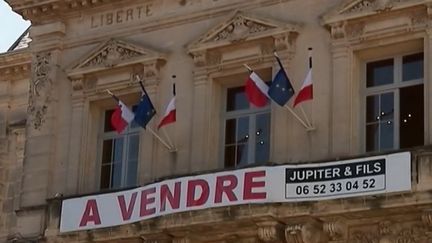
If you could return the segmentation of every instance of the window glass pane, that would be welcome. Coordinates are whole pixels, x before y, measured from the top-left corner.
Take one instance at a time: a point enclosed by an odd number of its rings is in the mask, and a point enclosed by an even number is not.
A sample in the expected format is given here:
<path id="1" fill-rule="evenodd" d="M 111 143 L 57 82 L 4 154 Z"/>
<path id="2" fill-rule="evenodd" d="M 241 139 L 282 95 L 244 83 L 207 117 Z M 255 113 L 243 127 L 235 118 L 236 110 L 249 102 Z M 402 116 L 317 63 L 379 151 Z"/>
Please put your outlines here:
<path id="1" fill-rule="evenodd" d="M 112 149 L 113 141 L 114 140 L 110 139 L 109 140 L 105 140 L 103 141 L 102 154 L 102 164 L 101 169 L 100 184 L 100 188 L 102 189 L 106 189 L 110 188 L 111 180 L 111 175 L 112 155 Z"/>
<path id="2" fill-rule="evenodd" d="M 126 185 L 124 186 L 128 187 L 137 185 L 137 166 L 138 162 L 137 160 L 133 160 L 128 162 L 127 170 Z"/>
<path id="3" fill-rule="evenodd" d="M 381 151 L 394 148 L 394 123 L 390 121 L 386 122 L 384 122 L 380 123 L 380 151 Z"/>
<path id="4" fill-rule="evenodd" d="M 105 140 L 103 141 L 102 156 L 102 164 L 111 163 L 112 161 L 112 148 L 113 140 L 111 139 L 107 140 Z"/>
<path id="5" fill-rule="evenodd" d="M 380 108 L 381 106 L 380 113 L 380 120 L 392 120 L 394 115 L 394 94 L 392 93 L 384 93 L 386 94 L 381 94 L 381 101 Z"/>
<path id="6" fill-rule="evenodd" d="M 228 119 L 230 120 L 226 120 L 225 135 L 225 144 L 234 144 L 236 140 L 236 119 Z"/>
<path id="7" fill-rule="evenodd" d="M 422 145 L 424 144 L 424 96 L 423 85 L 417 85 L 400 89 L 400 148 L 406 148 Z"/>
<path id="8" fill-rule="evenodd" d="M 371 151 L 378 151 L 379 149 L 379 145 L 378 147 L 379 141 L 379 131 L 378 124 L 372 124 L 366 126 L 366 149 L 368 152 Z"/>
<path id="9" fill-rule="evenodd" d="M 113 163 L 112 166 L 112 175 L 111 173 L 112 179 L 112 183 L 111 188 L 120 188 L 122 185 L 122 163 L 120 162 L 116 163 Z"/>
<path id="10" fill-rule="evenodd" d="M 237 143 L 247 143 L 249 139 L 249 117 L 242 117 L 237 120 L 238 121 L 237 128 Z"/>
<path id="11" fill-rule="evenodd" d="M 255 133 L 256 139 L 256 144 L 255 149 L 256 147 L 255 156 L 255 162 L 258 163 L 263 163 L 268 162 L 269 157 L 270 133 L 270 113 L 265 113 L 267 114 L 261 114 L 256 116 L 256 129 Z"/>
<path id="12" fill-rule="evenodd" d="M 138 160 L 139 142 L 139 135 L 132 135 L 129 137 L 128 160 Z"/>
<path id="13" fill-rule="evenodd" d="M 244 87 L 238 87 L 234 88 L 229 88 L 227 91 L 227 104 L 226 111 L 231 111 L 244 109 L 248 109 L 249 107 L 249 103 L 246 97 Z"/>
<path id="14" fill-rule="evenodd" d="M 393 72 L 394 68 L 393 59 L 386 59 L 388 60 L 384 60 L 368 63 L 367 66 L 367 87 L 370 87 L 382 85 L 389 84 L 393 83 Z"/>
<path id="15" fill-rule="evenodd" d="M 111 169 L 111 164 L 104 164 L 106 165 L 102 165 L 101 169 L 100 186 L 101 189 L 109 189 L 110 187 Z"/>
<path id="16" fill-rule="evenodd" d="M 403 76 L 403 80 L 401 81 L 406 81 L 418 79 L 422 79 L 423 77 L 423 53 L 419 53 L 415 54 L 406 56 L 403 57 L 403 68 L 402 72 Z"/>
<path id="17" fill-rule="evenodd" d="M 122 167 L 123 153 L 123 149 L 124 139 L 122 138 L 118 138 L 114 139 L 114 147 L 113 151 L 114 153 L 113 160 L 112 175 L 111 173 L 112 179 L 112 188 L 117 188 L 121 187 L 122 183 Z"/>
<path id="18" fill-rule="evenodd" d="M 230 168 L 230 167 L 234 167 L 236 166 L 235 157 L 235 150 L 236 146 L 234 145 L 230 146 L 226 146 L 225 148 L 224 155 L 224 161 L 225 167 Z"/>
<path id="19" fill-rule="evenodd" d="M 111 117 L 114 111 L 114 109 L 110 110 L 105 111 L 104 118 L 104 132 L 108 132 L 116 130 L 112 127 L 111 122 Z"/>
<path id="20" fill-rule="evenodd" d="M 380 111 L 379 110 L 379 95 L 376 95 L 372 96 L 368 96 L 367 99 L 366 118 L 367 116 L 366 121 L 367 123 L 374 122 L 378 121 L 380 117 L 379 116 Z"/>
<path id="21" fill-rule="evenodd" d="M 241 144 L 237 146 L 237 158 L 236 160 L 237 166 L 241 166 L 249 164 L 248 163 L 248 145 L 246 144 Z"/>

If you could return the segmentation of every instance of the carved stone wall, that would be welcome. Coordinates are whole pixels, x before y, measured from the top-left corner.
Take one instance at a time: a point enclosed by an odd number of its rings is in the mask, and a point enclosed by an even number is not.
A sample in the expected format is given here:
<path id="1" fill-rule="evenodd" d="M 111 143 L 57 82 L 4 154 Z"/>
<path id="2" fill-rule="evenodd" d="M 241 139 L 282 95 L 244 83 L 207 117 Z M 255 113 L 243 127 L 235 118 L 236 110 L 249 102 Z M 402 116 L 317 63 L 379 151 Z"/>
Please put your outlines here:
<path id="1" fill-rule="evenodd" d="M 32 79 L 30 84 L 29 101 L 29 105 L 28 109 L 30 122 L 33 128 L 39 130 L 45 121 L 49 103 L 51 98 L 52 86 L 52 80 L 50 76 L 50 72 L 52 71 L 51 54 L 50 52 L 42 52 L 35 55 L 32 66 L 33 67 L 32 74 Z"/>

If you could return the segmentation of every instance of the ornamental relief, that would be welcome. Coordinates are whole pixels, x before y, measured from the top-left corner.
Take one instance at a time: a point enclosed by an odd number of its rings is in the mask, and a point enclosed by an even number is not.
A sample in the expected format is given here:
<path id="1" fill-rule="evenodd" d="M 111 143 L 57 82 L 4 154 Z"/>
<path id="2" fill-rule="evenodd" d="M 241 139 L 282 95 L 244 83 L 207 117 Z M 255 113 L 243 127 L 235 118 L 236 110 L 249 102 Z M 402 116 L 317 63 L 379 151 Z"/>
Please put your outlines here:
<path id="1" fill-rule="evenodd" d="M 82 67 L 102 66 L 109 67 L 115 66 L 115 65 L 124 60 L 125 60 L 142 55 L 142 53 L 129 49 L 127 49 L 123 47 L 118 45 L 115 41 L 111 40 L 105 48 L 97 55 L 92 59 L 85 63 Z"/>
<path id="2" fill-rule="evenodd" d="M 382 221 L 378 225 L 366 227 L 362 227 L 361 229 L 356 229 L 351 233 L 349 237 L 348 242 L 357 243 L 423 243 L 430 242 L 431 238 L 427 236 L 428 231 L 422 223 L 411 222 L 411 223 L 400 222 Z"/>
<path id="3" fill-rule="evenodd" d="M 340 11 L 340 13 L 356 13 L 366 11 L 377 11 L 379 12 L 391 10 L 395 5 L 399 3 L 405 2 L 408 0 L 360 0 L 348 7 Z"/>
<path id="4" fill-rule="evenodd" d="M 216 35 L 212 38 L 207 41 L 213 41 L 230 40 L 235 41 L 242 40 L 252 34 L 265 31 L 274 27 L 266 25 L 247 19 L 243 16 L 240 15 L 235 17 L 231 23 L 222 30 L 216 34 Z"/>
<path id="5" fill-rule="evenodd" d="M 51 60 L 51 52 L 37 53 L 32 63 L 33 69 L 33 75 L 30 83 L 29 102 L 28 113 L 29 113 L 31 122 L 34 128 L 35 129 L 39 130 L 44 122 L 48 107 L 48 103 L 51 97 L 51 93 L 52 81 L 49 75 L 51 68 L 50 64 Z"/>

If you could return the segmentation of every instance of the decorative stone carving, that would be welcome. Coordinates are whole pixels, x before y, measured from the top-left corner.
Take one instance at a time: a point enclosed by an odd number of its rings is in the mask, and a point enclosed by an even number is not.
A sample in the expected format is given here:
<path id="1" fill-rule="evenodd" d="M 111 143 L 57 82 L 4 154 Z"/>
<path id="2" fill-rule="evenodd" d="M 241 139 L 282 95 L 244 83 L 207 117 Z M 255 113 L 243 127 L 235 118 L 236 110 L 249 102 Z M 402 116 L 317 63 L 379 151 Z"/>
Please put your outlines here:
<path id="1" fill-rule="evenodd" d="M 30 85 L 29 103 L 28 110 L 30 117 L 30 121 L 35 129 L 40 129 L 45 120 L 45 116 L 47 112 L 48 107 L 48 103 L 51 97 L 51 91 L 52 81 L 49 75 L 51 69 L 50 65 L 51 57 L 51 52 L 45 52 L 36 54 L 33 63 L 33 76 Z"/>
<path id="2" fill-rule="evenodd" d="M 357 13 L 366 11 L 370 11 L 370 10 L 378 12 L 388 11 L 395 7 L 396 4 L 409 1 L 411 0 L 356 0 L 358 1 L 354 1 L 346 6 L 346 7 L 339 11 L 339 13 Z"/>
<path id="3" fill-rule="evenodd" d="M 323 225 L 323 229 L 326 234 L 327 232 L 327 234 L 331 240 L 341 240 L 345 238 L 347 229 L 346 228 L 346 227 L 342 222 L 338 221 L 332 221 L 330 222 L 325 222 Z"/>
<path id="4" fill-rule="evenodd" d="M 172 243 L 191 243 L 190 239 L 186 237 L 181 237 L 183 238 L 174 238 L 172 241 Z"/>
<path id="5" fill-rule="evenodd" d="M 278 242 L 282 240 L 283 238 L 283 229 L 281 224 L 275 222 L 272 222 L 268 223 L 264 223 L 260 225 L 259 224 L 258 233 L 258 237 L 261 241 L 266 242 Z"/>
<path id="6" fill-rule="evenodd" d="M 71 80 L 73 90 L 76 91 L 82 90 L 83 88 L 83 78 L 75 78 Z"/>
<path id="7" fill-rule="evenodd" d="M 350 38 L 357 38 L 362 36 L 364 32 L 364 23 L 360 22 L 358 23 L 351 24 L 346 26 L 346 35 Z"/>
<path id="8" fill-rule="evenodd" d="M 374 235 L 372 234 L 368 234 L 361 232 L 356 232 L 352 234 L 350 240 L 347 242 L 358 243 L 375 243 L 374 239 Z"/>
<path id="9" fill-rule="evenodd" d="M 244 39 L 249 35 L 254 33 L 261 32 L 265 31 L 274 27 L 262 24 L 246 18 L 240 15 L 234 18 L 231 23 L 230 23 L 223 29 L 217 33 L 208 41 L 218 41 L 223 40 L 240 41 Z"/>
<path id="10" fill-rule="evenodd" d="M 379 242 L 380 243 L 388 243 L 395 242 L 396 238 L 395 240 L 394 233 L 392 227 L 392 222 L 388 221 L 383 221 L 378 224 Z"/>
<path id="11" fill-rule="evenodd" d="M 331 35 L 333 39 L 341 39 L 345 37 L 345 22 L 336 22 L 338 23 L 331 24 Z"/>
<path id="12" fill-rule="evenodd" d="M 287 243 L 322 243 L 327 242 L 327 236 L 323 233 L 322 228 L 322 224 L 316 221 L 309 221 L 311 222 L 300 223 L 302 224 L 291 225 L 287 226 L 285 230 L 285 236 Z"/>
<path id="13" fill-rule="evenodd" d="M 206 52 L 204 51 L 200 51 L 198 52 L 193 52 L 192 54 L 194 62 L 196 66 L 201 67 L 206 65 Z"/>
<path id="14" fill-rule="evenodd" d="M 432 228 L 432 210 L 427 210 L 425 211 L 424 211 L 421 217 L 422 221 L 427 227 Z"/>
<path id="15" fill-rule="evenodd" d="M 284 50 L 293 46 L 295 37 L 297 36 L 297 30 L 299 26 L 295 24 L 281 22 L 273 20 L 265 19 L 246 14 L 240 11 L 236 11 L 231 18 L 224 22 L 213 28 L 203 35 L 196 41 L 192 42 L 187 48 L 192 55 L 197 66 L 201 66 L 208 65 L 208 59 L 207 52 L 212 51 L 215 49 L 230 45 L 234 42 L 241 43 L 251 40 L 272 37 L 274 38 L 274 45 L 271 49 Z"/>
<path id="16" fill-rule="evenodd" d="M 94 57 L 86 62 L 82 67 L 100 66 L 111 67 L 116 65 L 120 62 L 135 57 L 142 55 L 142 53 L 124 47 L 114 40 L 110 40 L 107 44 L 105 48 L 104 48 Z"/>
<path id="17" fill-rule="evenodd" d="M 165 59 L 163 54 L 123 41 L 114 39 L 110 39 L 97 47 L 87 55 L 76 62 L 72 66 L 68 71 L 69 76 L 75 77 L 78 76 L 115 67 L 134 65 L 145 63 L 155 63 L 151 65 L 158 65 L 158 61 Z"/>

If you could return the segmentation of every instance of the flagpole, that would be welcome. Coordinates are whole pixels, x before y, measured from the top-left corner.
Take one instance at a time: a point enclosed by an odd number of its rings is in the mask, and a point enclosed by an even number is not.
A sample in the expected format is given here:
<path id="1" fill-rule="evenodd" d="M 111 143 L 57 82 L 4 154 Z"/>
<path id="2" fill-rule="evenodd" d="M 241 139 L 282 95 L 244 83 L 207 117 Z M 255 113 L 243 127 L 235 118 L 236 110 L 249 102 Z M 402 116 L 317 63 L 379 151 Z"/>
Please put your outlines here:
<path id="1" fill-rule="evenodd" d="M 283 106 L 287 109 L 289 110 L 287 111 L 290 111 L 295 118 L 308 130 L 311 128 L 291 109 L 293 108 L 290 108 L 287 104 Z"/>
<path id="2" fill-rule="evenodd" d="M 164 141 L 160 136 L 156 134 L 154 130 L 149 127 L 146 127 L 145 131 L 146 130 L 147 130 L 151 132 L 166 148 L 171 151 L 172 150 L 174 149 Z"/>
<path id="3" fill-rule="evenodd" d="M 147 126 L 144 129 L 149 131 L 154 136 L 169 150 L 170 150 L 174 149 L 164 141 L 154 130 Z M 139 83 L 142 90 L 145 94 L 147 97 L 148 95 L 143 84 L 138 75 L 136 75 L 136 78 Z"/>
<path id="4" fill-rule="evenodd" d="M 166 131 L 164 126 L 162 129 L 162 131 L 164 135 L 167 139 L 169 144 L 171 145 L 173 150 L 177 149 L 176 148 L 175 144 L 172 141 L 170 137 Z M 172 85 L 173 91 L 172 89 L 173 93 L 173 97 L 177 96 L 176 95 L 175 84 L 174 80 L 176 77 L 176 75 L 172 75 L 173 84 Z"/>
<path id="5" fill-rule="evenodd" d="M 290 111 L 295 118 L 308 130 L 310 129 L 308 122 L 306 125 L 305 121 L 298 116 L 292 108 L 291 108 L 286 104 L 283 106 Z M 283 66 L 281 62 L 280 58 L 276 51 L 273 52 L 275 53 L 273 53 L 276 58 L 277 61 L 280 67 L 282 68 Z M 285 70 L 282 71 L 285 72 Z"/>
<path id="6" fill-rule="evenodd" d="M 305 112 L 302 105 L 301 107 L 300 105 L 300 109 L 310 129 L 314 128 L 313 127 L 312 123 L 309 121 L 308 117 Z M 309 58 L 308 62 L 309 64 L 309 70 L 311 70 L 312 66 L 312 48 L 310 47 L 308 48 Z"/>

